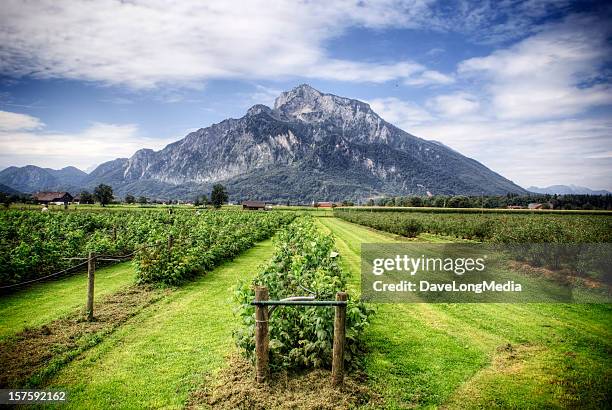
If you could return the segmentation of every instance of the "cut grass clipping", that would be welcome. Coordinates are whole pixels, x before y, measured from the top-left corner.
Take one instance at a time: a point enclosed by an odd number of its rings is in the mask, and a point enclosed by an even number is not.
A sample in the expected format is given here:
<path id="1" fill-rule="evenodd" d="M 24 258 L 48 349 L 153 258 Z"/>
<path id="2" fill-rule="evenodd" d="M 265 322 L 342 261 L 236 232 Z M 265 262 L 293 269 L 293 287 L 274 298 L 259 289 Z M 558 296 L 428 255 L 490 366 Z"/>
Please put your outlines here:
<path id="1" fill-rule="evenodd" d="M 219 372 L 214 378 L 209 378 L 201 388 L 192 394 L 187 407 L 193 409 L 199 408 L 232 409 L 251 409 L 255 410 L 274 409 L 343 409 L 359 407 L 380 408 L 384 406 L 381 400 L 360 378 L 349 376 L 345 377 L 344 386 L 340 388 L 331 388 L 331 371 L 320 369 L 306 372 L 289 374 L 285 371 L 277 372 L 272 375 L 268 383 L 257 383 L 252 365 L 245 359 L 236 355 L 229 358 L 227 367 Z"/>
<path id="2" fill-rule="evenodd" d="M 147 286 L 133 286 L 107 297 L 96 305 L 94 322 L 85 322 L 83 312 L 77 312 L 36 329 L 26 329 L 15 335 L 0 342 L 0 388 L 19 388 L 39 386 L 80 353 L 98 344 L 101 340 L 142 309 L 158 300 L 170 291 L 154 289 Z"/>

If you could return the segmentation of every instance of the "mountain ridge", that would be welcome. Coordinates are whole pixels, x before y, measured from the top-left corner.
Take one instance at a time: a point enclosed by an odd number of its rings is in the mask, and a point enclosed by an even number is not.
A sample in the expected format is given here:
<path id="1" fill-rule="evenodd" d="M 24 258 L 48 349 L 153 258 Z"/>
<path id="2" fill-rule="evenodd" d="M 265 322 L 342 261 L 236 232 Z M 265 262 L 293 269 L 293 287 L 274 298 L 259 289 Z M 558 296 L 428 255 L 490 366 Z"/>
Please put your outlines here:
<path id="1" fill-rule="evenodd" d="M 58 187 L 70 187 L 73 189 L 80 186 L 88 174 L 71 165 L 58 170 L 49 168 L 43 168 L 33 165 L 27 165 L 23 167 L 10 166 L 0 172 L 0 184 L 3 184 L 17 191 L 30 193 L 43 190 L 52 190 Z"/>
<path id="2" fill-rule="evenodd" d="M 527 188 L 528 191 L 536 193 L 544 194 L 548 194 L 555 195 L 553 194 L 564 195 L 607 195 L 612 194 L 612 192 L 605 190 L 594 190 L 590 188 L 582 186 L 572 185 L 574 184 L 566 185 L 557 184 L 545 187 L 541 187 L 531 186 Z"/>
<path id="3" fill-rule="evenodd" d="M 527 191 L 481 164 L 440 143 L 419 138 L 385 121 L 365 102 L 320 92 L 305 83 L 277 96 L 273 108 L 260 104 L 251 107 L 238 119 L 230 118 L 190 133 L 160 150 L 140 149 L 129 158 L 120 158 L 103 163 L 79 182 L 84 187 L 91 188 L 99 183 L 109 183 L 119 195 L 132 194 L 163 198 L 191 197 L 208 191 L 212 184 L 219 182 L 227 186 L 232 199 L 290 200 L 297 201 L 356 199 L 376 195 L 395 195 L 424 194 L 429 191 L 435 194 L 464 194 L 471 195 L 517 193 L 521 194 Z M 12 186 L 4 181 L 0 171 L 0 182 Z"/>

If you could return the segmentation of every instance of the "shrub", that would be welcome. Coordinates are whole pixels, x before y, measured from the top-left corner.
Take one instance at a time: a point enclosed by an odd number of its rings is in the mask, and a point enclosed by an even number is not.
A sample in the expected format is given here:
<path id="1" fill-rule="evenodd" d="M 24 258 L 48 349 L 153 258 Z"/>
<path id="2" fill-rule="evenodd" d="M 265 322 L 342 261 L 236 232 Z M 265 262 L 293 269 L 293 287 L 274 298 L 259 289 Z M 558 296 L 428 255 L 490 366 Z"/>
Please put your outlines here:
<path id="1" fill-rule="evenodd" d="M 422 223 L 415 219 L 409 218 L 411 219 L 400 219 L 397 225 L 398 233 L 401 235 L 408 237 L 414 237 L 418 236 L 422 231 L 423 233 L 424 228 Z"/>
<path id="2" fill-rule="evenodd" d="M 304 289 L 312 290 L 320 300 L 334 300 L 337 292 L 347 290 L 347 276 L 339 266 L 332 238 L 318 231 L 312 220 L 304 218 L 293 222 L 278 234 L 275 240 L 275 252 L 272 259 L 251 283 L 245 282 L 239 284 L 234 298 L 239 304 L 238 314 L 242 323 L 241 329 L 236 332 L 237 343 L 248 358 L 254 359 L 254 332 L 255 326 L 254 307 L 250 305 L 254 297 L 254 285 L 266 286 L 272 300 L 308 294 Z M 334 309 L 330 307 L 296 307 L 280 306 L 275 309 L 269 318 L 270 350 L 270 365 L 272 369 L 305 368 L 330 367 L 333 342 Z M 353 299 L 349 296 L 347 311 L 345 360 L 348 366 L 353 366 L 360 349 L 359 341 L 361 333 L 368 324 L 371 311 L 362 303 Z"/>
<path id="3" fill-rule="evenodd" d="M 84 257 L 90 251 L 99 254 L 121 256 L 128 255 L 136 251 L 135 260 L 139 282 L 177 284 L 209 268 L 223 259 L 231 257 L 250 246 L 256 241 L 269 237 L 281 226 L 291 221 L 295 216 L 291 213 L 280 212 L 264 213 L 250 213 L 235 211 L 203 212 L 200 216 L 192 210 L 178 210 L 171 215 L 159 209 L 120 211 L 105 209 L 104 211 L 50 212 L 9 210 L 0 212 L 0 286 L 10 285 L 37 278 L 74 266 L 77 262 L 65 258 Z M 173 234 L 176 240 L 171 253 L 167 248 L 168 234 Z M 146 244 L 157 245 L 153 248 L 142 246 Z"/>
<path id="4" fill-rule="evenodd" d="M 168 285 L 178 285 L 212 268 L 222 262 L 249 248 L 256 242 L 269 237 L 279 228 L 293 219 L 295 215 L 280 212 L 268 213 L 247 213 L 239 211 L 222 211 L 218 212 L 206 212 L 201 215 L 191 214 L 188 220 L 182 220 L 180 224 L 173 223 L 157 238 L 161 245 L 139 248 L 134 259 L 139 283 L 152 283 Z M 168 233 L 172 233 L 175 239 L 171 249 L 164 244 Z"/>

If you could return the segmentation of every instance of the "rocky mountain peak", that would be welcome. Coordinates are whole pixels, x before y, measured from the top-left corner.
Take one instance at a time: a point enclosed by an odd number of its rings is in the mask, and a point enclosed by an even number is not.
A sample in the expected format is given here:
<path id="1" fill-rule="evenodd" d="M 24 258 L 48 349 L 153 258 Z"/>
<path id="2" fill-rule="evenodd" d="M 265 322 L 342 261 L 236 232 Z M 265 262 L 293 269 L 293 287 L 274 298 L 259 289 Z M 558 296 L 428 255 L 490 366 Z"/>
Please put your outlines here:
<path id="1" fill-rule="evenodd" d="M 360 101 L 321 92 L 306 84 L 303 84 L 293 89 L 283 93 L 275 100 L 274 110 L 287 117 L 310 123 L 316 123 L 331 120 L 337 122 L 350 122 L 360 117 L 369 116 L 369 121 L 374 121 L 379 118 L 371 109 L 369 105 Z"/>
<path id="2" fill-rule="evenodd" d="M 288 105 L 292 105 L 294 106 L 299 105 L 312 104 L 324 94 L 307 84 L 302 84 L 290 90 L 283 92 L 280 96 L 275 99 L 274 110 L 282 110 L 282 108 Z"/>
<path id="3" fill-rule="evenodd" d="M 155 153 L 154 149 L 144 148 L 136 151 L 133 157 L 146 157 L 150 155 Z"/>
<path id="4" fill-rule="evenodd" d="M 265 105 L 261 104 L 257 104 L 248 109 L 248 110 L 246 114 L 248 116 L 254 116 L 263 113 L 271 114 L 273 110 L 269 107 Z"/>

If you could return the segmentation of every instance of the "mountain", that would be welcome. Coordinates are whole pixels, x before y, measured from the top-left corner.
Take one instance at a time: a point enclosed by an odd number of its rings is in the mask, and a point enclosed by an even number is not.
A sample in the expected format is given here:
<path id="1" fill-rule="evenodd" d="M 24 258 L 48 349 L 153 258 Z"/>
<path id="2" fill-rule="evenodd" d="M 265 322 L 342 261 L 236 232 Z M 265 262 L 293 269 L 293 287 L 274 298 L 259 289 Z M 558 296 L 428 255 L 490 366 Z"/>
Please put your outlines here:
<path id="1" fill-rule="evenodd" d="M 0 192 L 3 193 L 10 195 L 22 195 L 22 193 L 14 189 L 9 186 L 2 184 L 0 184 Z"/>
<path id="2" fill-rule="evenodd" d="M 72 185 L 79 186 L 88 175 L 88 174 L 73 166 L 69 166 L 58 170 L 47 168 L 43 168 L 58 180 L 61 185 Z"/>
<path id="3" fill-rule="evenodd" d="M 307 85 L 302 85 L 281 94 L 276 100 L 273 108 L 262 105 L 252 106 L 242 118 L 226 120 L 194 132 L 158 151 L 140 149 L 130 158 L 122 158 L 99 165 L 83 182 L 90 187 L 102 182 L 110 183 L 121 196 L 128 193 L 158 197 L 188 197 L 207 192 L 212 184 L 219 182 L 226 185 L 232 199 L 298 200 L 302 201 L 362 198 L 373 195 L 424 194 L 426 190 L 436 194 L 483 194 L 527 193 L 524 189 L 475 161 L 439 143 L 418 138 L 385 121 L 364 102 L 320 92 Z"/>
<path id="4" fill-rule="evenodd" d="M 593 190 L 589 188 L 580 186 L 572 185 L 553 185 L 547 187 L 541 188 L 533 186 L 527 188 L 528 191 L 536 193 L 545 194 L 552 194 L 567 195 L 571 194 L 580 195 L 605 195 L 612 194 L 612 192 L 605 190 Z"/>
<path id="5" fill-rule="evenodd" d="M 158 151 L 143 148 L 129 158 L 120 158 L 101 164 L 87 175 L 73 168 L 56 171 L 31 166 L 20 168 L 12 167 L 0 172 L 0 182 L 26 192 L 43 189 L 76 187 L 90 189 L 101 183 L 110 184 L 120 198 L 128 193 L 161 199 L 170 198 L 189 198 L 209 192 L 212 185 L 220 181 L 227 187 L 231 200 L 248 199 L 310 201 L 356 199 L 382 195 L 437 194 L 463 194 L 470 195 L 515 193 L 524 195 L 527 191 L 481 164 L 438 142 L 418 138 L 385 121 L 364 102 L 323 93 L 305 84 L 281 94 L 276 100 L 273 108 L 263 105 L 254 105 L 239 119 L 231 118 L 196 131 Z"/>
<path id="6" fill-rule="evenodd" d="M 18 191 L 30 193 L 47 190 L 75 190 L 79 188 L 88 175 L 84 172 L 76 168 L 71 166 L 56 170 L 49 168 L 43 168 L 32 165 L 28 165 L 23 167 L 8 167 L 0 172 L 0 184 L 7 185 Z"/>

